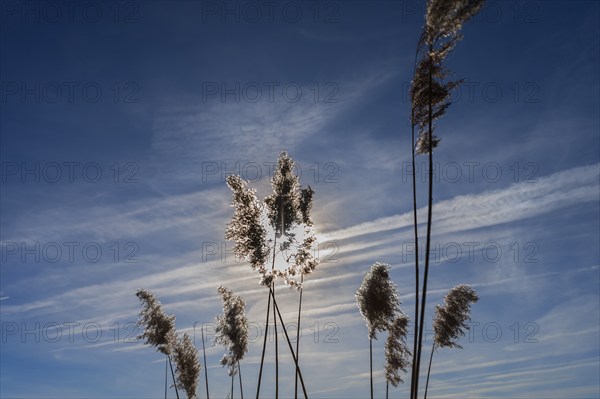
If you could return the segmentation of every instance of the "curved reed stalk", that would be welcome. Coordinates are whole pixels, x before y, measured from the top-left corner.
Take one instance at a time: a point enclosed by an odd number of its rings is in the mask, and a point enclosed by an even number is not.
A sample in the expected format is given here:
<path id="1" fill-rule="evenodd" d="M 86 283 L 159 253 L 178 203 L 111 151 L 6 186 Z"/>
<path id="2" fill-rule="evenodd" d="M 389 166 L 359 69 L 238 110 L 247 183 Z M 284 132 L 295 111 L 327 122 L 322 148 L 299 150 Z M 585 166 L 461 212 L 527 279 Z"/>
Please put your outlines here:
<path id="1" fill-rule="evenodd" d="M 205 342 L 203 330 L 203 326 L 201 326 L 202 345 L 203 349 L 203 355 L 204 363 L 205 365 L 207 364 L 206 359 Z M 208 374 L 207 376 L 208 367 L 207 369 L 206 365 L 204 369 L 205 373 L 205 379 L 206 391 L 207 399 L 210 399 L 209 392 Z"/>
<path id="2" fill-rule="evenodd" d="M 415 69 L 411 92 L 413 124 L 419 128 L 419 136 L 415 145 L 417 154 L 428 154 L 428 191 L 426 247 L 422 294 L 421 298 L 417 352 L 414 360 L 412 399 L 416 399 L 418 395 L 419 376 L 424 324 L 430 256 L 433 196 L 433 149 L 438 146 L 439 140 L 434 134 L 434 121 L 443 116 L 450 103 L 449 99 L 450 91 L 462 81 L 445 82 L 445 78 L 449 75 L 449 71 L 443 66 L 443 62 L 456 44 L 462 37 L 459 33 L 464 23 L 472 18 L 480 10 L 484 0 L 428 0 L 424 28 L 417 49 L 423 44 L 428 50 Z"/>

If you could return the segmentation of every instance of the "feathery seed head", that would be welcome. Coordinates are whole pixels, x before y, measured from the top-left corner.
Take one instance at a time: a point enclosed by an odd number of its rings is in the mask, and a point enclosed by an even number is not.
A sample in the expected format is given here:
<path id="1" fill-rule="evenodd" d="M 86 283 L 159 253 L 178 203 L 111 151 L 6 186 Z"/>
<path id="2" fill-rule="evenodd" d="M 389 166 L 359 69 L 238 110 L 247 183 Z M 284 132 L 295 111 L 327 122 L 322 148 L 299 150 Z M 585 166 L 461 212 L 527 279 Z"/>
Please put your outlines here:
<path id="1" fill-rule="evenodd" d="M 470 321 L 470 306 L 479 299 L 475 291 L 468 285 L 463 284 L 456 286 L 450 290 L 444 299 L 444 304 L 436 306 L 434 321 L 434 331 L 435 333 L 434 342 L 437 347 L 452 347 L 463 348 L 457 342 L 459 338 L 465 335 L 464 331 L 469 329 L 467 322 Z"/>
<path id="2" fill-rule="evenodd" d="M 142 309 L 138 321 L 138 325 L 143 328 L 143 333 L 136 338 L 141 339 L 145 339 L 145 343 L 155 347 L 162 353 L 167 354 L 171 353 L 174 344 L 176 339 L 175 334 L 175 316 L 168 315 L 164 312 L 160 303 L 152 293 L 145 289 L 140 289 L 135 293 L 142 303 Z"/>
<path id="3" fill-rule="evenodd" d="M 188 399 L 194 398 L 201 370 L 201 364 L 198 357 L 198 352 L 187 333 L 174 345 L 173 358 L 176 367 L 175 374 L 176 372 L 177 387 L 182 389 L 186 392 Z"/>
<path id="4" fill-rule="evenodd" d="M 248 322 L 245 313 L 245 302 L 240 296 L 234 295 L 230 289 L 220 286 L 218 291 L 222 298 L 223 304 L 223 313 L 217 317 L 217 325 L 215 329 L 215 342 L 225 346 L 228 351 L 220 361 L 223 366 L 227 365 L 229 369 L 229 375 L 233 375 L 237 373 L 237 364 L 244 356 L 248 349 Z"/>
<path id="5" fill-rule="evenodd" d="M 239 176 L 231 175 L 227 177 L 227 183 L 233 193 L 233 206 L 235 210 L 232 220 L 228 223 L 226 231 L 225 238 L 229 240 L 234 240 L 234 252 L 239 258 L 244 259 L 249 262 L 254 270 L 262 271 L 268 259 L 270 250 L 266 244 L 266 229 L 261 223 L 261 219 L 263 211 L 262 206 L 256 197 L 255 190 L 247 188 L 247 183 Z"/>
<path id="6" fill-rule="evenodd" d="M 446 110 L 451 104 L 449 100 L 451 90 L 459 85 L 463 81 L 444 81 L 450 74 L 449 70 L 443 66 L 443 62 L 461 38 L 460 31 L 464 23 L 472 18 L 481 8 L 484 0 L 428 0 L 425 23 L 418 45 L 418 51 L 422 58 L 416 66 L 411 89 L 412 110 L 411 123 L 419 128 L 419 135 L 415 148 L 417 154 L 427 154 L 438 146 L 439 140 L 433 133 L 435 121 L 444 115 Z"/>
<path id="7" fill-rule="evenodd" d="M 395 284 L 389 279 L 389 265 L 384 263 L 377 262 L 372 266 L 370 270 L 365 276 L 358 290 L 355 295 L 360 312 L 365 319 L 367 325 L 369 338 L 376 339 L 376 335 L 378 331 L 385 331 L 390 324 L 395 314 L 400 310 L 399 296 Z"/>
<path id="8" fill-rule="evenodd" d="M 300 209 L 301 197 L 299 179 L 294 173 L 295 164 L 285 151 L 280 154 L 274 174 L 271 182 L 273 191 L 272 195 L 268 196 L 265 200 L 267 206 L 269 219 L 272 227 L 275 229 L 277 238 L 284 234 L 287 235 L 294 224 L 301 222 L 302 216 Z"/>
<path id="9" fill-rule="evenodd" d="M 401 312 L 394 320 L 389 327 L 388 336 L 385 346 L 385 372 L 386 380 L 394 386 L 396 386 L 403 381 L 400 375 L 400 371 L 406 373 L 406 369 L 410 366 L 411 354 L 406 342 L 407 329 L 409 318 Z"/>
<path id="10" fill-rule="evenodd" d="M 227 176 L 227 183 L 233 193 L 233 204 L 235 211 L 232 220 L 228 223 L 225 238 L 234 241 L 234 252 L 238 257 L 249 261 L 253 269 L 261 274 L 260 285 L 270 286 L 276 277 L 281 277 L 290 287 L 301 288 L 301 283 L 295 280 L 295 276 L 310 273 L 316 268 L 318 261 L 313 254 L 313 246 L 317 242 L 310 214 L 314 193 L 311 187 L 301 188 L 298 176 L 294 174 L 295 164 L 286 152 L 281 152 L 271 183 L 273 192 L 262 202 L 257 199 L 255 190 L 249 189 L 247 183 L 238 176 Z M 266 265 L 274 258 L 274 264 L 272 268 Z"/>
<path id="11" fill-rule="evenodd" d="M 426 25 L 425 27 L 427 40 L 430 44 L 440 39 L 455 36 L 462 28 L 463 24 L 477 14 L 483 5 L 483 0 L 430 0 L 427 2 L 426 19 Z"/>

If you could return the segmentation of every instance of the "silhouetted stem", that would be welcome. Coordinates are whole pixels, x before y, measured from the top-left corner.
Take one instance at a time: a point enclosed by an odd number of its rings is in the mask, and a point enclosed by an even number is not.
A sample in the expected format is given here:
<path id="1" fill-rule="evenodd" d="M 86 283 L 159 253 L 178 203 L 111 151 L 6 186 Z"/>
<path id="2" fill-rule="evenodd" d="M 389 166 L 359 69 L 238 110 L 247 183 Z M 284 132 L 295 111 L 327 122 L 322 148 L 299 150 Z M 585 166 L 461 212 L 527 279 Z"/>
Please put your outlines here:
<path id="1" fill-rule="evenodd" d="M 176 395 L 177 399 L 179 399 L 178 391 L 177 386 L 177 385 L 173 369 L 171 360 L 169 355 L 167 355 L 169 362 L 170 367 L 173 381 L 174 389 L 175 387 Z"/>
<path id="2" fill-rule="evenodd" d="M 275 394 L 275 398 L 278 399 L 278 347 L 277 318 L 275 314 L 275 307 L 273 308 L 274 326 L 275 348 L 275 363 L 276 375 Z M 273 245 L 272 268 L 272 274 L 275 268 L 276 244 L 277 238 L 277 234 L 275 234 Z M 274 283 L 274 279 L 270 286 L 270 294 L 272 297 L 275 306 L 275 294 L 274 290 L 275 288 Z M 282 222 L 282 233 L 283 231 L 283 220 Z M 280 208 L 280 214 L 282 214 L 281 207 Z"/>
<path id="3" fill-rule="evenodd" d="M 277 321 L 275 311 L 275 307 L 273 309 L 274 321 L 274 325 L 275 347 L 275 369 L 276 373 L 275 394 L 275 398 L 278 399 L 278 385 L 279 387 L 278 380 L 279 371 L 278 366 L 278 338 Z M 273 282 L 271 290 L 271 294 L 273 298 L 274 303 L 275 303 L 275 299 L 274 284 Z"/>
<path id="4" fill-rule="evenodd" d="M 411 143 L 412 165 L 412 183 L 413 205 L 413 222 L 415 249 L 415 314 L 414 319 L 413 344 L 411 378 L 411 384 L 410 399 L 415 399 L 415 395 L 414 390 L 415 386 L 416 366 L 416 357 L 418 349 L 419 310 L 419 253 L 418 230 L 417 205 L 416 172 L 415 130 L 414 113 L 414 89 L 411 92 Z M 421 40 L 420 38 L 416 48 L 413 69 L 413 78 L 416 74 Z"/>
<path id="5" fill-rule="evenodd" d="M 241 370 L 241 366 L 238 360 L 238 369 L 239 377 L 240 389 L 241 399 L 243 399 L 243 388 L 242 381 Z"/>
<path id="6" fill-rule="evenodd" d="M 411 374 L 411 399 L 415 398 L 414 387 L 415 389 L 416 371 L 416 356 L 418 348 L 418 332 L 420 324 L 418 320 L 419 316 L 419 263 L 417 215 L 416 188 L 415 165 L 415 159 L 414 124 L 412 127 L 412 156 L 413 174 L 412 178 L 413 184 L 413 219 L 414 229 L 415 251 L 415 309 L 413 347 L 413 358 Z"/>
<path id="7" fill-rule="evenodd" d="M 423 286 L 419 325 L 419 338 L 414 393 L 416 398 L 418 395 L 419 375 L 420 369 L 420 362 L 422 351 L 423 332 L 425 312 L 430 254 L 431 228 L 432 222 L 432 201 L 433 179 L 433 161 L 432 156 L 433 142 L 432 119 L 432 74 L 433 60 L 431 56 L 433 47 L 430 43 L 429 48 L 429 86 L 428 95 L 429 99 L 428 104 L 428 127 L 429 131 L 428 138 L 429 161 L 428 180 L 428 208 L 427 229 L 426 242 L 425 265 L 423 281 Z"/>
<path id="8" fill-rule="evenodd" d="M 203 353 L 204 363 L 204 370 L 206 387 L 206 391 L 207 399 L 209 399 L 209 387 L 208 383 L 207 366 L 206 355 L 204 337 L 203 330 L 203 326 L 201 326 L 202 342 Z"/>
<path id="9" fill-rule="evenodd" d="M 273 295 L 273 303 L 282 326 L 285 337 L 292 356 L 297 369 L 300 381 L 305 399 L 308 398 L 303 378 L 301 370 L 298 364 L 297 357 L 295 356 L 291 341 L 288 334 L 277 303 Z M 271 293 L 272 295 L 272 290 Z"/>
<path id="10" fill-rule="evenodd" d="M 300 292 L 299 303 L 298 314 L 297 325 L 296 348 L 296 356 L 299 363 L 299 345 L 301 330 L 300 326 L 301 314 L 302 302 L 303 290 L 303 286 L 301 285 Z M 298 385 L 298 367 L 296 367 L 295 380 L 295 394 L 294 398 L 297 399 Z M 303 273 L 301 273 L 301 284 L 303 283 Z"/>
<path id="11" fill-rule="evenodd" d="M 165 399 L 167 398 L 167 392 L 168 368 L 168 359 L 169 358 L 165 357 Z"/>
<path id="12" fill-rule="evenodd" d="M 374 395 L 373 388 L 373 373 L 372 354 L 372 338 L 369 339 L 370 347 L 370 389 L 371 399 L 373 399 Z"/>
<path id="13" fill-rule="evenodd" d="M 234 398 L 233 394 L 234 396 L 234 380 L 235 374 L 232 374 L 231 377 L 231 392 L 230 399 L 233 399 Z"/>
<path id="14" fill-rule="evenodd" d="M 268 304 L 266 316 L 265 327 L 265 331 L 261 359 L 257 388 L 256 399 L 259 399 L 260 388 L 261 386 L 262 374 L 264 362 L 266 347 L 269 325 L 270 308 L 271 302 L 271 296 L 269 293 L 268 298 Z"/>
<path id="15" fill-rule="evenodd" d="M 432 364 L 432 360 L 433 354 L 435 350 L 435 342 L 432 346 L 432 348 L 429 361 L 428 371 L 427 375 L 426 384 L 424 395 L 424 399 L 428 398 L 427 397 L 427 394 L 429 382 L 431 368 Z"/>

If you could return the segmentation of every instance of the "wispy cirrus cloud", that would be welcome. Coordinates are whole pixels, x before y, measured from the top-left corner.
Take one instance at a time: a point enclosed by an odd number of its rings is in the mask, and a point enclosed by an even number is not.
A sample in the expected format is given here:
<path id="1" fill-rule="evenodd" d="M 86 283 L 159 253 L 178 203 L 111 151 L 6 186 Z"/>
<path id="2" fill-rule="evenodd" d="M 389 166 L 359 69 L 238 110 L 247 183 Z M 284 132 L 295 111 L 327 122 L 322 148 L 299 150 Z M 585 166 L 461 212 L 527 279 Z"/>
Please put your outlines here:
<path id="1" fill-rule="evenodd" d="M 515 183 L 506 189 L 485 191 L 477 194 L 455 197 L 451 199 L 435 203 L 433 209 L 434 217 L 438 215 L 436 219 L 436 232 L 443 233 L 460 231 L 479 228 L 534 217 L 559 208 L 597 199 L 600 187 L 598 181 L 600 174 L 600 164 L 565 170 L 542 178 L 534 183 Z M 347 238 L 409 227 L 412 222 L 412 212 L 406 214 L 391 216 L 349 227 L 344 229 L 322 233 L 323 237 L 331 240 Z M 427 208 L 419 208 L 418 213 L 419 219 L 423 224 Z"/>

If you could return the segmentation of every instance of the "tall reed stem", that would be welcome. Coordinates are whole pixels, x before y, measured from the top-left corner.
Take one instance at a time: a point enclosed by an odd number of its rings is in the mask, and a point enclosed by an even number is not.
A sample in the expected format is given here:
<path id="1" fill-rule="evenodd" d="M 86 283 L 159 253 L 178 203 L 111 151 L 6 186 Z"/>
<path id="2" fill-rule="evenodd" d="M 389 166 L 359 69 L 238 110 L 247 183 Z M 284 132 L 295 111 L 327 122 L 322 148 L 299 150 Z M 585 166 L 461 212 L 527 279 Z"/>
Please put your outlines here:
<path id="1" fill-rule="evenodd" d="M 275 307 L 273 307 L 274 328 L 275 344 L 275 370 L 276 374 L 275 393 L 275 398 L 278 399 L 279 389 L 278 391 L 279 384 L 278 375 L 279 377 L 278 356 L 278 338 L 277 321 L 275 311 L 276 313 Z M 270 289 L 274 304 L 275 302 L 275 287 L 273 283 Z"/>
<path id="2" fill-rule="evenodd" d="M 300 326 L 301 316 L 302 301 L 303 291 L 303 273 L 301 273 L 301 284 L 299 302 L 298 315 L 297 324 L 296 347 L 296 357 L 299 363 L 299 346 L 301 330 Z M 297 399 L 298 387 L 298 367 L 296 367 L 295 380 L 295 394 L 294 398 Z"/>
<path id="3" fill-rule="evenodd" d="M 165 357 L 165 399 L 167 399 L 167 383 L 168 377 L 167 379 L 168 373 L 168 359 L 169 358 Z"/>
<path id="4" fill-rule="evenodd" d="M 176 394 L 177 399 L 179 399 L 178 388 L 177 390 L 177 385 L 173 369 L 171 359 L 169 355 L 167 355 L 169 362 L 171 372 L 173 381 L 173 384 L 175 388 Z"/>
<path id="5" fill-rule="evenodd" d="M 269 321 L 271 301 L 271 296 L 269 293 L 268 298 L 268 305 L 266 314 L 265 329 L 261 359 L 257 388 L 256 399 L 259 399 L 260 388 L 261 386 L 262 374 L 264 362 L 266 347 L 267 340 L 269 328 Z"/>
<path id="6" fill-rule="evenodd" d="M 370 391 L 371 399 L 373 399 L 374 395 L 373 386 L 373 374 L 372 349 L 372 338 L 369 338 L 370 348 Z"/>
<path id="7" fill-rule="evenodd" d="M 207 370 L 206 352 L 205 349 L 205 343 L 203 331 L 203 326 L 201 326 L 202 344 L 203 352 L 204 366 L 204 370 L 206 387 L 206 391 L 207 399 L 209 399 L 209 388 Z"/>
<path id="8" fill-rule="evenodd" d="M 416 164 L 415 159 L 415 135 L 414 112 L 414 107 L 411 106 L 411 126 L 412 170 L 413 217 L 415 252 L 415 307 L 413 343 L 413 359 L 411 373 L 411 387 L 410 398 L 414 399 L 415 397 L 414 391 L 415 385 L 416 356 L 418 348 L 418 337 L 417 333 L 419 326 L 419 271 L 419 255 L 418 232 L 417 207 L 416 180 L 416 173 L 415 168 Z M 418 48 L 415 57 L 415 65 L 413 75 L 414 76 L 416 72 L 416 67 L 418 55 Z M 411 96 L 411 105 L 412 103 L 412 94 Z"/>
<path id="9" fill-rule="evenodd" d="M 299 367 L 297 358 L 295 354 L 284 322 L 282 318 L 280 310 L 277 303 L 273 296 L 273 303 L 280 321 L 290 352 L 292 356 L 297 369 L 300 381 L 305 399 L 308 398 L 301 370 Z M 272 295 L 272 290 L 271 293 Z"/>
<path id="10" fill-rule="evenodd" d="M 420 367 L 420 362 L 422 351 L 423 332 L 425 313 L 430 255 L 431 227 L 432 223 L 432 208 L 433 174 L 433 162 L 432 153 L 433 146 L 432 115 L 432 76 L 433 60 L 431 54 L 434 46 L 430 44 L 429 46 L 428 97 L 428 150 L 429 154 L 428 187 L 428 210 L 425 259 L 425 265 L 423 281 L 422 299 L 420 312 L 418 353 L 417 358 L 414 395 L 416 399 L 418 395 L 418 391 Z"/>
<path id="11" fill-rule="evenodd" d="M 278 385 L 279 387 L 278 380 L 279 373 L 278 364 L 278 339 L 277 322 L 277 318 L 275 312 L 275 306 L 273 309 L 274 327 L 275 349 L 275 363 L 276 375 L 275 394 L 275 398 L 278 399 Z M 275 234 L 273 245 L 272 268 L 272 272 L 274 271 L 275 265 L 277 234 Z M 274 305 L 275 303 L 275 285 L 273 280 L 270 286 L 270 294 L 272 297 Z M 282 230 L 283 228 L 283 221 L 282 223 Z"/>
<path id="12" fill-rule="evenodd" d="M 435 350 L 435 342 L 432 346 L 429 362 L 428 370 L 427 375 L 425 390 L 424 395 L 424 399 L 428 398 L 427 397 L 427 394 L 429 382 L 431 368 L 432 364 L 432 360 L 433 354 Z"/>
<path id="13" fill-rule="evenodd" d="M 239 379 L 240 389 L 241 399 L 243 399 L 243 388 L 242 381 L 241 370 L 241 366 L 238 360 L 238 367 Z"/>

